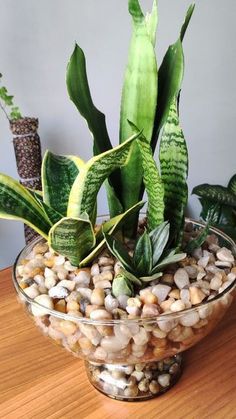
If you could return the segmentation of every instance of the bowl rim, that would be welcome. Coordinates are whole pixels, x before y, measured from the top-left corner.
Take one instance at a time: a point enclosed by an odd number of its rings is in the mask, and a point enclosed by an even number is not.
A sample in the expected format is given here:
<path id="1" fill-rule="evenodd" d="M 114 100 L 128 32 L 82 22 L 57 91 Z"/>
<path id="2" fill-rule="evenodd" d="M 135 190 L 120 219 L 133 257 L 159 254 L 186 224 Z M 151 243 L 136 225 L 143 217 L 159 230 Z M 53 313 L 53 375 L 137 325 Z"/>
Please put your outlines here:
<path id="1" fill-rule="evenodd" d="M 23 252 L 29 247 L 33 246 L 39 242 L 45 240 L 43 237 L 39 236 L 34 239 L 21 250 L 17 256 L 12 269 L 12 279 L 17 295 L 21 295 L 26 302 L 32 306 L 45 310 L 45 315 L 51 315 L 64 320 L 68 320 L 77 323 L 81 323 L 87 325 L 97 325 L 112 326 L 118 324 L 145 324 L 169 321 L 176 319 L 185 315 L 206 307 L 211 307 L 216 301 L 220 301 L 236 287 L 236 279 L 224 290 L 211 299 L 205 301 L 186 309 L 176 312 L 163 313 L 157 316 L 147 317 L 139 317 L 131 319 L 127 318 L 120 319 L 98 320 L 93 320 L 88 318 L 60 312 L 54 309 L 49 309 L 48 307 L 44 306 L 28 296 L 20 286 L 16 278 L 16 269 L 20 258 Z M 210 227 L 208 231 L 222 237 L 222 238 L 231 244 L 234 253 L 236 256 L 236 244 L 230 237 L 220 230 L 215 227 Z M 185 223 L 192 223 L 199 227 L 205 227 L 206 223 L 199 221 L 197 221 L 189 217 L 185 217 Z M 101 215 L 97 218 L 110 217 L 107 215 Z M 33 316 L 38 318 L 39 316 Z"/>

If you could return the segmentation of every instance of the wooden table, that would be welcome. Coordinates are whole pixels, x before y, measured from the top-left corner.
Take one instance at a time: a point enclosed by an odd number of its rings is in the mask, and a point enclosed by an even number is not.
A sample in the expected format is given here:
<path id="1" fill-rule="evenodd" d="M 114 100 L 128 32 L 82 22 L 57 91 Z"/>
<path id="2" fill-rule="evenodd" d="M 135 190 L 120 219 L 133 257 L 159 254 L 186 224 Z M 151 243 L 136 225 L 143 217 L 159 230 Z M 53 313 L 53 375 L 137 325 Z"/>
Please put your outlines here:
<path id="1" fill-rule="evenodd" d="M 86 377 L 83 361 L 78 360 L 42 336 L 17 302 L 11 279 L 11 269 L 6 269 L 0 272 L 0 326 L 1 330 L 0 351 L 0 418 L 8 419 L 29 418 L 46 419 L 56 418 L 71 419 L 129 418 L 162 419 L 201 419 L 205 418 L 220 419 L 236 419 L 236 303 L 232 306 L 223 320 L 212 334 L 199 344 L 186 353 L 184 373 L 178 384 L 167 393 L 158 398 L 144 402 L 134 403 L 121 402 L 112 400 L 101 394 L 90 385 Z"/>

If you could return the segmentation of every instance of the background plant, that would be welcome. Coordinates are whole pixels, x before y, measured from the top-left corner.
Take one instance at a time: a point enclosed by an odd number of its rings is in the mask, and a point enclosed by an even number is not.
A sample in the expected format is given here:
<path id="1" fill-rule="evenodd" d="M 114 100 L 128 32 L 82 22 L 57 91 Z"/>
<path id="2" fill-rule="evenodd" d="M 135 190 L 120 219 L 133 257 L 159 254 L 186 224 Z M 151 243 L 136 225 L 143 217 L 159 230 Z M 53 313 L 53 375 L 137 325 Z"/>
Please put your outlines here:
<path id="1" fill-rule="evenodd" d="M 210 219 L 212 225 L 220 229 L 230 236 L 235 240 L 236 238 L 236 175 L 233 175 L 229 181 L 227 187 L 220 185 L 200 184 L 193 189 L 192 193 L 198 195 L 200 203 L 202 207 L 201 213 L 200 215 L 202 219 L 208 222 Z"/>
<path id="2" fill-rule="evenodd" d="M 8 93 L 8 91 L 6 87 L 1 85 L 2 79 L 2 75 L 0 72 L 0 107 L 6 116 L 8 120 L 16 120 L 21 118 L 22 116 L 18 106 L 15 106 L 13 101 L 14 97 Z"/>

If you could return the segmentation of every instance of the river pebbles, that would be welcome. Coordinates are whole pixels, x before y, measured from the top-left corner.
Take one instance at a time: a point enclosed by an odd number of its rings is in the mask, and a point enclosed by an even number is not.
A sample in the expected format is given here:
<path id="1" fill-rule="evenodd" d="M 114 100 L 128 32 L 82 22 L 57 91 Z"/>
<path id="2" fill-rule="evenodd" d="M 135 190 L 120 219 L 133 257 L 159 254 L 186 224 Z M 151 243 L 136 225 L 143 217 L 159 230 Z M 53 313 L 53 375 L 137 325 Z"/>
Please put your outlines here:
<path id="1" fill-rule="evenodd" d="M 17 264 L 17 279 L 22 290 L 32 301 L 27 306 L 42 331 L 68 350 L 93 362 L 106 362 L 110 365 L 116 363 L 133 364 L 147 363 L 175 355 L 196 343 L 213 328 L 232 301 L 232 296 L 228 293 L 220 299 L 204 305 L 229 287 L 236 278 L 236 270 L 234 257 L 231 251 L 224 247 L 220 248 L 216 235 L 209 235 L 202 248 L 196 249 L 193 254 L 180 262 L 165 269 L 161 278 L 148 284 L 132 298 L 122 295 L 116 298 L 112 295 L 112 283 L 114 276 L 120 272 L 120 263 L 105 249 L 89 268 L 80 268 L 73 266 L 63 256 L 56 254 L 43 240 L 36 244 L 29 255 Z M 171 384 L 171 370 L 154 377 L 147 369 L 137 370 L 135 365 L 135 372 L 123 377 L 129 384 L 121 388 L 101 378 L 109 375 L 110 371 L 96 367 L 96 374 L 100 375 L 99 381 L 106 383 L 106 389 L 111 388 L 113 392 L 122 397 L 137 397 L 139 393 L 157 394 Z M 48 309 L 57 310 L 58 314 L 49 314 Z M 113 319 L 122 321 L 117 324 L 112 324 Z M 87 323 L 80 322 L 81 318 L 87 318 Z M 133 243 L 128 242 L 131 250 Z"/>

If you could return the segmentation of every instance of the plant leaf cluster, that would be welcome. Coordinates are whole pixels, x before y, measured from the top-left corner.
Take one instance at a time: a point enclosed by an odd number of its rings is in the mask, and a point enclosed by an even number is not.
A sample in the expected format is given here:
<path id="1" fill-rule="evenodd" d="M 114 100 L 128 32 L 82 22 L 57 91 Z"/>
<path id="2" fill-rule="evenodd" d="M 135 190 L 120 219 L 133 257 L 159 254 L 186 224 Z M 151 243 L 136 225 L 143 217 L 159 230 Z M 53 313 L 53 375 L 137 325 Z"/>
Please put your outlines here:
<path id="1" fill-rule="evenodd" d="M 110 235 L 104 234 L 107 246 L 110 251 L 120 262 L 122 266 L 122 272 L 114 279 L 112 287 L 112 291 L 115 296 L 129 292 L 127 295 L 133 294 L 133 288 L 135 285 L 141 287 L 147 283 L 155 280 L 162 276 L 162 270 L 171 264 L 180 261 L 186 257 L 186 253 L 178 253 L 178 249 L 169 249 L 168 246 L 170 227 L 169 222 L 163 222 L 156 228 L 148 233 L 146 229 L 143 234 L 137 239 L 134 250 L 133 256 L 131 257 L 127 248 L 121 241 Z M 126 291 L 128 287 L 130 291 Z M 121 285 L 123 282 L 123 288 Z"/>
<path id="2" fill-rule="evenodd" d="M 0 86 L 0 106 L 3 111 L 8 119 L 11 120 L 16 120 L 21 118 L 22 116 L 20 111 L 18 107 L 14 105 L 13 99 L 15 98 L 13 96 L 9 94 L 7 88 L 4 86 Z M 0 74 L 0 81 L 1 83 L 2 75 L 2 74 Z"/>
<path id="3" fill-rule="evenodd" d="M 235 240 L 236 238 L 236 175 L 233 175 L 229 181 L 227 187 L 220 185 L 201 184 L 193 188 L 192 193 L 198 196 L 202 207 L 201 213 L 200 215 L 203 220 L 207 222 L 211 221 L 211 225 L 216 227 L 223 231 L 230 236 Z"/>

